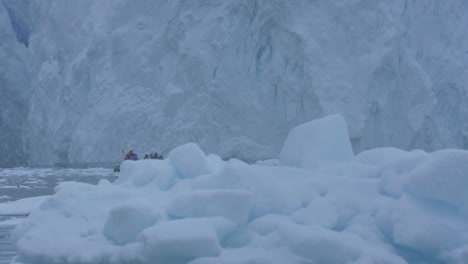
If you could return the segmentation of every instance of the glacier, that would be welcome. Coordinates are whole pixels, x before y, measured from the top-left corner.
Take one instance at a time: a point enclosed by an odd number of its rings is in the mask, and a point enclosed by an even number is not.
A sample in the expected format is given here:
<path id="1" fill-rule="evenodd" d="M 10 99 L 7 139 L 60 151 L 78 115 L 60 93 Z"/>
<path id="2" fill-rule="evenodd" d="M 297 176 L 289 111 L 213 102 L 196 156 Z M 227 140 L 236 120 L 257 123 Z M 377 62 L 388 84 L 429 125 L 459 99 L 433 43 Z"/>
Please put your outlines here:
<path id="1" fill-rule="evenodd" d="M 288 131 L 300 124 L 330 114 L 340 113 L 347 121 L 354 153 L 377 147 L 394 147 L 406 150 L 418 148 L 429 151 L 445 148 L 468 148 L 468 35 L 464 33 L 468 20 L 468 5 L 462 0 L 436 1 L 413 1 L 407 0 L 385 1 L 354 0 L 345 2 L 296 0 L 176 1 L 113 1 L 69 0 L 25 1 L 3 0 L 0 5 L 0 95 L 1 122 L 0 147 L 13 150 L 11 157 L 0 157 L 0 167 L 27 163 L 32 166 L 112 164 L 121 159 L 121 150 L 131 147 L 141 154 L 152 152 L 167 153 L 175 147 L 190 142 L 196 142 L 205 153 L 215 153 L 224 158 L 237 158 L 251 162 L 257 160 L 277 157 Z"/>
<path id="2" fill-rule="evenodd" d="M 30 85 L 32 79 L 28 64 L 29 63 L 28 52 L 25 46 L 18 41 L 23 36 L 27 35 L 25 28 L 27 23 L 9 18 L 20 11 L 26 9 L 19 3 L 9 7 L 2 2 L 0 5 L 0 132 L 0 149 L 3 153 L 0 157 L 0 167 L 26 165 L 28 160 L 28 155 L 25 149 L 25 142 L 23 137 L 23 133 L 27 124 L 28 112 L 28 106 L 30 99 L 31 88 Z M 15 32 L 24 31 L 23 35 L 18 37 Z"/>

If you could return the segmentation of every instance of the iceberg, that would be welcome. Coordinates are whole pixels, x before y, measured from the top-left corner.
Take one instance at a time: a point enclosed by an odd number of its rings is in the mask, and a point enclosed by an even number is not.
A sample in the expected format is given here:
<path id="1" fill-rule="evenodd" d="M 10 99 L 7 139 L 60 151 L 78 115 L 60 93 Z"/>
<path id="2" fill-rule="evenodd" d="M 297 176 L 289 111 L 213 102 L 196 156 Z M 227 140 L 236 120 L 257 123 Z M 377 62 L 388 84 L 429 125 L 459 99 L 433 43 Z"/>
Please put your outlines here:
<path id="1" fill-rule="evenodd" d="M 121 177 L 113 183 L 103 180 L 97 185 L 72 182 L 61 183 L 53 196 L 43 198 L 38 206 L 30 210 L 29 217 L 18 225 L 13 234 L 19 253 L 13 263 L 189 263 L 193 264 L 208 263 L 379 263 L 393 264 L 418 263 L 466 263 L 468 243 L 468 216 L 463 189 L 468 161 L 468 151 L 450 149 L 426 153 L 419 151 L 408 152 L 390 148 L 371 150 L 365 155 L 350 156 L 350 141 L 322 141 L 322 147 L 332 148 L 333 157 L 347 157 L 334 161 L 346 167 L 346 172 L 320 171 L 320 166 L 303 168 L 281 164 L 275 166 L 253 165 L 234 159 L 226 161 L 205 155 L 196 144 L 183 145 L 174 149 L 167 160 L 124 161 Z M 288 142 L 316 142 L 324 136 L 321 132 L 334 127 L 334 135 L 341 135 L 346 139 L 347 127 L 340 115 L 334 115 L 292 129 L 302 133 L 289 133 Z M 282 151 L 284 159 L 294 158 L 292 147 L 307 155 L 307 148 L 315 145 L 284 144 L 288 151 Z M 392 196 L 386 192 L 395 181 L 401 185 L 399 196 Z M 160 186 L 170 178 L 172 184 Z M 318 165 L 328 160 L 316 159 Z"/>

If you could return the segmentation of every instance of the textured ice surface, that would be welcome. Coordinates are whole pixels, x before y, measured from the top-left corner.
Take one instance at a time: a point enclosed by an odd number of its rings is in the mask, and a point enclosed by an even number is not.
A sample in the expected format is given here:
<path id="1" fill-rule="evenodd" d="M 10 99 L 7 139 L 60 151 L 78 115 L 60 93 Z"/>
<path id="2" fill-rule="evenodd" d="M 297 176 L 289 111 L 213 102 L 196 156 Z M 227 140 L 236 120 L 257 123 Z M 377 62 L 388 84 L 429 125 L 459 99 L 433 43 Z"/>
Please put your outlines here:
<path id="1" fill-rule="evenodd" d="M 467 95 L 468 36 L 465 31 L 468 20 L 468 3 L 461 1 L 339 1 L 202 1 L 198 2 L 174 1 L 74 1 L 70 0 L 26 1 L 22 4 L 12 0 L 4 0 L 1 6 L 0 67 L 4 68 L 0 77 L 2 127 L 1 142 L 8 142 L 7 147 L 15 149 L 23 160 L 23 142 L 32 163 L 37 165 L 102 163 L 121 159 L 121 150 L 132 147 L 141 154 L 157 151 L 166 154 L 175 147 L 193 141 L 207 153 L 219 153 L 225 158 L 236 157 L 248 161 L 277 157 L 283 142 L 291 128 L 316 118 L 335 113 L 343 115 L 348 122 L 351 140 L 356 153 L 368 148 L 393 146 L 404 150 L 419 148 L 429 151 L 446 147 L 467 148 Z"/>
<path id="2" fill-rule="evenodd" d="M 323 173 L 323 160 L 317 159 L 318 170 L 277 166 L 250 165 L 238 160 L 223 161 L 210 154 L 207 158 L 194 143 L 176 148 L 174 154 L 186 149 L 186 158 L 205 162 L 205 174 L 187 178 L 186 173 L 200 170 L 197 162 L 174 163 L 171 158 L 180 159 L 180 155 L 169 155 L 168 160 L 145 160 L 124 162 L 121 178 L 112 184 L 106 181 L 93 185 L 73 182 L 61 183 L 53 196 L 46 197 L 38 207 L 31 209 L 29 200 L 11 203 L 31 211 L 29 217 L 17 226 L 13 234 L 20 255 L 14 260 L 25 264 L 34 263 L 168 263 L 173 264 L 198 263 L 293 263 L 370 264 L 447 263 L 466 264 L 468 245 L 468 218 L 465 192 L 468 151 L 451 149 L 427 153 L 420 151 L 408 152 L 390 148 L 370 150 L 352 160 L 336 161 L 335 166 L 345 170 L 331 170 Z M 349 142 L 337 143 L 325 140 L 336 153 L 349 154 Z M 295 142 L 315 139 L 306 133 L 290 133 L 288 137 Z M 172 179 L 173 183 L 163 190 L 159 188 L 160 179 Z M 346 134 L 346 126 L 335 126 L 337 134 Z M 324 124 L 323 130 L 331 126 L 319 119 L 315 124 Z M 385 162 L 377 160 L 392 157 Z M 322 138 L 321 133 L 311 134 Z"/>
<path id="3" fill-rule="evenodd" d="M 138 234 L 144 229 L 153 225 L 161 217 L 161 213 L 154 209 L 152 205 L 145 200 L 139 199 L 141 200 L 130 200 L 113 208 L 109 213 L 109 217 L 105 223 L 103 231 L 104 235 L 115 242 L 120 245 L 124 245 L 135 240 Z"/>
<path id="4" fill-rule="evenodd" d="M 22 135 L 28 114 L 28 107 L 31 96 L 30 80 L 33 79 L 29 70 L 28 52 L 25 46 L 18 42 L 14 28 L 20 26 L 21 21 L 15 18 L 15 14 L 23 12 L 27 13 L 27 7 L 20 8 L 23 1 L 10 1 L 12 5 L 10 6 L 0 3 L 0 132 L 0 148 L 2 152 L 0 159 L 0 167 L 11 166 L 19 166 L 27 164 L 27 156 L 24 151 Z M 18 2 L 17 4 L 12 2 Z"/>
<path id="5" fill-rule="evenodd" d="M 288 166 L 309 169 L 317 168 L 319 161 L 351 161 L 354 156 L 350 141 L 346 123 L 342 116 L 338 115 L 332 115 L 303 124 L 293 129 L 288 135 L 280 154 L 280 164 Z"/>
<path id="6" fill-rule="evenodd" d="M 248 220 L 253 201 L 252 200 L 252 195 L 250 192 L 241 190 L 199 190 L 188 193 L 177 195 L 167 209 L 169 214 L 175 217 L 201 217 L 222 216 L 238 224 L 243 224 Z"/>
<path id="7" fill-rule="evenodd" d="M 169 158 L 180 177 L 185 178 L 195 178 L 201 175 L 209 173 L 207 161 L 205 155 L 198 145 L 193 143 L 189 143 L 178 147 L 173 150 L 169 153 Z"/>

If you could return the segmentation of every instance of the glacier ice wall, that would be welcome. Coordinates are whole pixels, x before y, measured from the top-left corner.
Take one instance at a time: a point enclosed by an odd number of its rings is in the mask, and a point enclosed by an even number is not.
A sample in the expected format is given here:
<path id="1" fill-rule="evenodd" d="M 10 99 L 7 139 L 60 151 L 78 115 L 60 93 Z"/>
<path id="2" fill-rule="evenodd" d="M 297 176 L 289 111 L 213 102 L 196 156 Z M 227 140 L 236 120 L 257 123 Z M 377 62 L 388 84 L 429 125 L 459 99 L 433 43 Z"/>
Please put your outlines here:
<path id="1" fill-rule="evenodd" d="M 206 151 L 228 156 L 257 149 L 268 158 L 278 153 L 289 130 L 297 125 L 328 114 L 339 113 L 346 117 L 355 151 L 381 146 L 393 146 L 405 149 L 418 148 L 429 150 L 449 147 L 468 148 L 467 102 L 468 78 L 468 38 L 463 29 L 468 23 L 468 5 L 462 0 L 438 1 L 377 1 L 365 0 L 341 1 L 269 0 L 129 1 L 70 1 L 49 0 L 33 2 L 23 10 L 33 14 L 23 27 L 33 31 L 27 34 L 30 70 L 29 112 L 22 138 L 28 143 L 31 165 L 102 163 L 119 160 L 123 149 L 132 147 L 141 154 L 156 151 L 166 153 L 175 146 L 188 142 L 196 142 Z"/>
<path id="2" fill-rule="evenodd" d="M 19 41 L 25 34 L 19 36 L 15 33 L 20 32 L 24 23 L 15 17 L 15 7 L 19 6 L 18 4 L 7 6 L 2 2 L 0 2 L 0 154 L 0 167 L 27 165 L 28 156 L 25 150 L 26 146 L 22 136 L 27 121 L 30 89 L 29 81 L 31 77 L 28 65 L 28 52 L 25 46 Z M 23 3 L 20 9 L 24 10 L 28 6 Z"/>

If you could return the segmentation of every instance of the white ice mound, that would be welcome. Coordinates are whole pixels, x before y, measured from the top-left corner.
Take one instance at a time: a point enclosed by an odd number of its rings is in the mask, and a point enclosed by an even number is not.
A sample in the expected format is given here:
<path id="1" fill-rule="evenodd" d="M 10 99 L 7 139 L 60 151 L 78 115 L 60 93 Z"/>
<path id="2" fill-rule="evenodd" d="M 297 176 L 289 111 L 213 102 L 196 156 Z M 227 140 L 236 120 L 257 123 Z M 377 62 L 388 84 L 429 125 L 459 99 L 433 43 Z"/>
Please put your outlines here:
<path id="1" fill-rule="evenodd" d="M 365 164 L 380 166 L 386 163 L 393 162 L 399 159 L 401 159 L 410 155 L 410 153 L 406 151 L 399 149 L 391 147 L 383 147 L 381 148 L 376 148 L 364 151 L 357 154 L 354 158 L 354 160 Z"/>
<path id="2" fill-rule="evenodd" d="M 167 160 L 161 160 L 147 159 L 145 160 L 139 160 L 137 161 L 127 160 L 123 162 L 120 167 L 121 171 L 117 182 L 122 183 L 136 187 L 141 187 L 146 185 L 152 183 L 162 190 L 168 189 L 173 183 L 176 177 L 175 173 L 174 168 Z"/>
<path id="3" fill-rule="evenodd" d="M 235 159 L 224 161 L 214 156 L 206 157 L 196 145 L 188 144 L 175 149 L 167 160 L 124 162 L 122 178 L 114 183 L 95 185 L 71 182 L 61 184 L 53 195 L 32 212 L 18 227 L 12 236 L 17 242 L 18 262 L 26 264 L 47 263 L 160 263 L 175 264 L 228 263 L 235 264 L 267 263 L 394 264 L 423 263 L 468 263 L 468 196 L 465 191 L 468 181 L 468 150 L 445 150 L 432 153 L 399 151 L 394 149 L 380 149 L 353 159 L 350 149 L 342 142 L 330 154 L 320 150 L 320 143 L 316 151 L 302 150 L 302 155 L 312 157 L 320 169 L 326 164 L 346 164 L 344 171 L 330 170 L 326 172 L 281 166 L 250 165 Z M 327 138 L 325 131 L 331 129 L 345 142 L 344 124 L 339 116 L 333 116 L 319 121 L 303 131 L 305 135 L 313 134 L 332 144 L 335 137 Z M 173 179 L 166 189 L 161 189 L 157 179 Z M 383 162 L 374 157 L 389 158 L 390 162 Z M 290 137 L 292 141 L 307 137 Z M 286 144 L 285 149 L 295 144 Z"/>
<path id="4" fill-rule="evenodd" d="M 311 121 L 307 123 L 298 126 L 290 132 L 285 142 L 282 150 L 280 154 L 280 165 L 296 167 L 307 169 L 313 169 L 317 167 L 318 161 L 351 161 L 354 156 L 349 138 L 347 126 L 344 118 L 340 115 L 331 115 L 320 119 Z"/>
<path id="5" fill-rule="evenodd" d="M 227 159 L 234 158 L 242 160 L 246 162 L 251 163 L 261 160 L 270 159 L 278 156 L 271 147 L 264 146 L 257 143 L 245 137 L 236 137 L 228 140 L 222 145 L 219 154 L 223 159 Z"/>
<path id="6" fill-rule="evenodd" d="M 162 214 L 160 212 L 156 211 L 154 207 L 144 199 L 136 199 L 127 201 L 123 204 L 114 207 L 109 213 L 109 217 L 105 223 L 103 233 L 110 239 L 116 242 L 117 244 L 122 245 L 135 241 L 139 233 L 144 229 L 153 225 L 158 220 L 162 218 Z"/>
<path id="7" fill-rule="evenodd" d="M 222 216 L 238 224 L 242 224 L 246 222 L 253 204 L 252 196 L 251 192 L 240 190 L 199 190 L 191 192 L 185 193 L 179 195 L 174 198 L 172 203 L 169 205 L 168 212 L 171 215 L 179 217 L 199 217 Z"/>
<path id="8" fill-rule="evenodd" d="M 189 143 L 184 145 L 183 145 L 176 148 L 169 153 L 169 158 L 171 162 L 179 174 L 179 177 L 184 178 L 194 178 L 199 176 L 203 174 L 209 173 L 208 165 L 205 154 L 203 152 L 199 147 L 199 146 L 193 143 Z"/>
<path id="9" fill-rule="evenodd" d="M 427 159 L 422 162 L 408 177 L 409 179 L 406 185 L 406 189 L 412 194 L 424 199 L 436 201 L 454 207 L 462 213 L 468 216 L 468 194 L 467 190 L 468 182 L 468 152 L 463 150 L 442 150 L 430 154 Z"/>
<path id="10" fill-rule="evenodd" d="M 222 248 L 219 243 L 219 240 L 223 239 L 225 235 L 234 230 L 235 224 L 224 218 L 218 217 L 213 218 L 183 219 L 165 222 L 145 230 L 142 234 L 141 238 L 144 244 L 143 252 L 149 263 L 186 263 L 191 260 L 199 257 L 216 256 L 221 252 Z"/>

